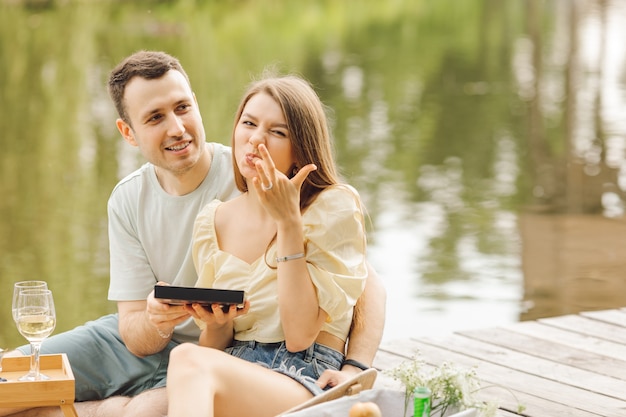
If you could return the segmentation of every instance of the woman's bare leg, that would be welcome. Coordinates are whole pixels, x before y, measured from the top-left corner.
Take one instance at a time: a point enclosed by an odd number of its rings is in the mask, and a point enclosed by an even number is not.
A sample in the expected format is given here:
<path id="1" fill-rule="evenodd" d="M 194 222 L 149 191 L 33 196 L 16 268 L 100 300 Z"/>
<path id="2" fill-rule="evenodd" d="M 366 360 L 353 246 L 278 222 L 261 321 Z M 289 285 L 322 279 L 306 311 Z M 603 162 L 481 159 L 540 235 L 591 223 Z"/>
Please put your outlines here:
<path id="1" fill-rule="evenodd" d="M 167 417 L 226 417 L 250 415 L 271 417 L 311 398 L 312 394 L 303 386 L 291 378 L 215 349 L 206 348 L 191 344 L 182 344 L 171 351 L 168 373 L 167 391 L 169 404 Z"/>

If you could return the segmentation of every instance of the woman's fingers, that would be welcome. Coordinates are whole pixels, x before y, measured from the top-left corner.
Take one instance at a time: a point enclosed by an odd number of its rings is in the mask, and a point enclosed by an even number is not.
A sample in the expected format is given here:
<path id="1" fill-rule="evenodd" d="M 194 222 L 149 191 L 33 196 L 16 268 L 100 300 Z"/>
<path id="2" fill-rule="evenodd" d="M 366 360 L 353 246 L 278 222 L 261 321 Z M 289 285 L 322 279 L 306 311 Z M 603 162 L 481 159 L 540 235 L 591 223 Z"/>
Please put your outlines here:
<path id="1" fill-rule="evenodd" d="M 260 198 L 266 199 L 272 190 L 278 188 L 278 194 L 273 195 L 274 198 L 283 193 L 285 189 L 283 184 L 286 180 L 292 183 L 298 194 L 304 182 L 309 174 L 317 169 L 315 164 L 308 164 L 298 170 L 298 172 L 290 179 L 283 173 L 278 171 L 270 154 L 267 148 L 264 144 L 260 144 L 258 148 L 261 158 L 256 164 L 258 177 L 252 179 L 252 184 L 255 188 Z M 287 195 L 292 194 L 293 190 L 287 193 Z"/>
<path id="2" fill-rule="evenodd" d="M 307 176 L 312 172 L 316 170 L 317 170 L 317 168 L 315 164 L 307 164 L 307 165 L 301 168 L 291 180 L 297 188 L 299 191 L 301 187 Z"/>
<path id="3" fill-rule="evenodd" d="M 273 188 L 274 183 L 275 179 L 275 170 L 276 170 L 274 162 L 267 148 L 264 144 L 260 144 L 258 148 L 261 158 L 261 163 L 257 165 L 257 172 L 259 173 L 259 177 L 261 181 L 261 187 L 264 191 L 268 191 Z"/>

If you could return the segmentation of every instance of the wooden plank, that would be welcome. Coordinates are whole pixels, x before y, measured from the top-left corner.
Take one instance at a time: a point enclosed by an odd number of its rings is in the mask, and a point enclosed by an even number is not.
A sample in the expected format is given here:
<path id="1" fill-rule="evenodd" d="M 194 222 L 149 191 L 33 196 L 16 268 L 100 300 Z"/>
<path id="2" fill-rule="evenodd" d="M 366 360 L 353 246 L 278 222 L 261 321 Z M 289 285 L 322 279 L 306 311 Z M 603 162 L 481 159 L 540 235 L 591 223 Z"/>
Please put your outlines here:
<path id="1" fill-rule="evenodd" d="M 591 371 L 580 369 L 531 354 L 517 351 L 478 340 L 470 339 L 461 335 L 455 334 L 432 342 L 433 344 L 442 343 L 446 348 L 461 354 L 479 358 L 494 364 L 505 366 L 520 371 L 591 392 L 609 396 L 622 400 L 626 391 L 626 381 L 601 375 Z M 526 338 L 527 340 L 518 340 L 519 348 L 532 350 L 536 339 Z M 489 329 L 484 331 L 485 334 L 492 333 L 487 339 L 499 337 L 497 329 Z M 499 336 L 503 339 L 510 335 L 518 336 L 513 333 L 501 331 Z M 540 347 L 557 353 L 558 349 L 542 346 L 541 345 Z"/>
<path id="2" fill-rule="evenodd" d="M 521 414 L 515 413 L 514 413 L 504 410 L 500 409 L 496 411 L 495 417 L 519 417 L 520 415 Z"/>
<path id="3" fill-rule="evenodd" d="M 471 343 L 467 340 L 462 340 L 455 344 L 480 353 L 486 351 L 494 346 L 500 346 L 518 352 L 522 352 L 525 356 L 511 354 L 507 351 L 497 350 L 497 354 L 489 357 L 497 360 L 501 364 L 508 362 L 517 369 L 524 370 L 517 367 L 518 363 L 525 367 L 526 371 L 542 374 L 546 377 L 557 380 L 592 391 L 599 389 L 606 393 L 620 399 L 626 391 L 626 381 L 620 381 L 626 371 L 626 361 L 618 359 L 552 342 L 501 328 L 495 328 L 476 331 L 465 331 L 458 334 L 473 339 L 488 343 L 487 347 Z M 454 343 L 454 339 L 445 338 L 444 343 L 450 344 Z M 560 375 L 567 375 L 567 379 L 561 379 Z M 536 371 L 537 366 L 542 369 Z M 528 367 L 533 364 L 533 368 Z"/>
<path id="4" fill-rule="evenodd" d="M 385 374 L 386 371 L 400 364 L 405 358 L 393 353 L 386 352 L 381 350 L 377 355 L 374 361 L 374 365 L 379 371 L 378 377 L 374 386 L 375 389 L 392 389 L 402 391 L 404 391 L 404 387 L 398 381 L 394 380 L 389 376 Z M 519 417 L 519 414 L 500 409 L 496 411 L 495 417 Z M 494 396 L 493 401 L 499 401 L 501 393 L 492 395 Z M 585 415 L 582 417 L 598 417 L 594 414 L 592 415 Z M 426 365 L 431 368 L 432 368 L 432 365 Z M 525 395 L 522 392 L 521 395 Z"/>
<path id="5" fill-rule="evenodd" d="M 608 417 L 626 416 L 626 308 L 621 309 L 585 312 L 580 314 L 549 318 L 505 326 L 494 329 L 463 331 L 450 336 L 393 342 L 382 346 L 375 360 L 375 366 L 381 370 L 390 369 L 420 352 L 420 357 L 431 365 L 438 365 L 445 361 L 454 363 L 460 366 L 476 366 L 478 374 L 485 384 L 492 383 L 508 388 L 516 395 L 520 403 L 528 407 L 522 415 L 532 417 L 558 416 L 595 417 L 599 416 Z M 502 405 L 497 417 L 511 417 L 519 415 L 514 411 L 517 404 L 510 394 L 494 393 L 491 387 L 480 392 L 484 399 L 497 399 Z M 381 384 L 388 383 L 389 379 L 382 371 L 380 377 Z"/>
<path id="6" fill-rule="evenodd" d="M 380 349 L 374 362 L 374 366 L 380 370 L 378 378 L 376 382 L 375 388 L 384 389 L 393 389 L 402 391 L 404 388 L 401 384 L 385 374 L 386 370 L 392 369 L 396 366 L 409 359 L 405 357 Z M 537 399 L 522 392 L 514 392 L 517 398 L 517 402 L 513 401 L 513 398 L 509 392 L 498 391 L 485 389 L 481 394 L 480 398 L 486 401 L 491 401 L 496 403 L 503 407 L 507 407 L 514 410 L 520 404 L 525 405 L 532 402 L 546 402 L 541 399 Z M 498 417 L 512 417 L 519 416 L 519 414 L 507 410 L 499 409 L 496 415 Z M 555 408 L 550 404 L 539 408 L 542 410 L 552 410 Z M 597 414 L 586 413 L 579 416 L 581 417 L 598 417 Z M 427 369 L 432 369 L 435 365 L 426 364 Z M 507 401 L 503 400 L 503 396 L 507 396 Z M 565 416 L 566 414 L 560 414 Z"/>
<path id="7" fill-rule="evenodd" d="M 0 384 L 0 407 L 27 407 L 71 405 L 74 401 L 75 383 L 69 363 L 65 354 L 56 355 L 40 355 L 40 370 L 48 376 L 50 380 L 28 381 L 19 381 L 18 378 L 25 374 L 30 368 L 30 356 L 11 357 L 3 358 L 3 370 L 2 374 L 8 381 Z M 69 406 L 64 408 L 69 410 Z"/>
<path id="8" fill-rule="evenodd" d="M 620 326 L 603 322 L 579 315 L 566 315 L 557 317 L 541 319 L 538 320 L 540 323 L 566 330 L 618 343 L 626 344 L 626 331 Z"/>
<path id="9" fill-rule="evenodd" d="M 391 389 L 400 391 L 404 391 L 404 387 L 400 382 L 393 379 L 385 373 L 388 370 L 393 368 L 403 362 L 407 358 L 391 353 L 380 350 L 374 361 L 374 365 L 379 371 L 379 373 L 374 386 L 375 389 Z M 510 412 L 505 410 L 500 409 L 496 411 L 495 417 L 519 417 L 519 414 Z M 499 400 L 500 395 L 494 395 L 493 401 Z M 595 417 L 598 415 L 590 415 L 584 417 Z M 433 366 L 427 364 L 430 370 Z"/>
<path id="10" fill-rule="evenodd" d="M 502 327 L 508 330 L 545 340 L 550 342 L 557 343 L 570 347 L 587 351 L 592 352 L 600 353 L 605 356 L 618 359 L 622 359 L 626 358 L 626 345 L 601 339 L 594 337 L 546 325 L 542 323 L 534 321 L 528 321 L 502 326 Z"/>
<path id="11" fill-rule="evenodd" d="M 61 410 L 63 413 L 65 417 L 79 417 L 73 403 L 69 404 L 60 405 Z"/>
<path id="12" fill-rule="evenodd" d="M 506 366 L 491 363 L 483 359 L 452 351 L 440 343 L 431 342 L 431 344 L 412 340 L 398 342 L 386 349 L 391 353 L 405 357 L 410 357 L 417 352 L 421 352 L 421 357 L 431 363 L 436 365 L 446 361 L 455 363 L 460 366 L 477 367 L 477 371 L 481 379 L 486 382 L 507 388 L 516 394 L 519 400 L 528 409 L 523 414 L 530 416 L 586 416 L 623 417 L 626 406 L 626 401 L 563 384 L 538 376 L 519 371 Z M 514 412 L 517 403 L 505 393 L 498 398 L 504 404 L 503 408 Z"/>
<path id="13" fill-rule="evenodd" d="M 554 416 L 565 417 L 600 417 L 602 414 L 580 410 L 576 410 L 571 407 L 556 403 L 550 400 L 536 397 L 520 391 L 512 390 L 516 397 L 515 400 L 509 392 L 500 391 L 496 392 L 486 390 L 481 397 L 484 400 L 497 402 L 501 408 L 508 408 L 508 410 L 499 410 L 509 415 L 518 416 L 520 415 L 512 411 L 520 404 L 527 408 L 523 411 L 523 416 L 538 417 Z M 395 352 L 388 352 L 381 349 L 376 356 L 375 367 L 394 365 L 388 368 L 386 367 L 380 369 L 390 369 L 408 358 L 403 355 L 399 355 Z M 486 383 L 494 383 L 485 379 L 483 374 L 479 371 L 479 377 Z M 448 355 L 444 350 L 443 355 Z M 385 378 L 384 373 L 381 377 Z M 425 357 L 426 360 L 430 359 Z"/>
<path id="14" fill-rule="evenodd" d="M 618 326 L 623 327 L 626 331 L 626 311 L 617 309 L 609 310 L 594 311 L 584 312 L 580 313 L 581 316 L 604 322 Z"/>
<path id="15" fill-rule="evenodd" d="M 65 364 L 63 360 L 63 356 L 59 354 L 51 355 L 42 355 L 40 357 L 40 370 L 43 372 L 47 370 L 54 370 L 59 371 L 59 374 L 65 379 L 72 379 L 71 377 L 65 376 L 68 372 L 64 367 Z M 3 360 L 3 372 L 28 372 L 30 368 L 31 356 L 16 356 L 14 357 L 5 357 Z"/>

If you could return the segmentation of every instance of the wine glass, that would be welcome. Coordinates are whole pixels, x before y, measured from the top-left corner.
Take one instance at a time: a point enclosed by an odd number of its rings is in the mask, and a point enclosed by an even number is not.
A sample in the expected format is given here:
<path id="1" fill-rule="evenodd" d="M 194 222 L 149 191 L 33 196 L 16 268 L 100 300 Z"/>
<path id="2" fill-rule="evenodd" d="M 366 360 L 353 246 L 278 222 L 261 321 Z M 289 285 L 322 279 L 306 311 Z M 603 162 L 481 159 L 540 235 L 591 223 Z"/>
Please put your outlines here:
<path id="1" fill-rule="evenodd" d="M 17 300 L 16 322 L 19 332 L 30 342 L 31 348 L 31 353 L 30 372 L 17 380 L 22 381 L 27 381 L 46 380 L 50 378 L 40 373 L 40 366 L 39 355 L 42 342 L 46 338 L 53 332 L 56 324 L 56 317 L 52 292 L 47 289 L 24 289 L 19 292 Z"/>
<path id="2" fill-rule="evenodd" d="M 17 318 L 16 314 L 17 310 L 17 299 L 19 292 L 23 289 L 48 289 L 46 281 L 36 280 L 30 280 L 26 281 L 15 282 L 14 287 L 12 305 L 12 312 L 14 321 L 17 322 Z"/>

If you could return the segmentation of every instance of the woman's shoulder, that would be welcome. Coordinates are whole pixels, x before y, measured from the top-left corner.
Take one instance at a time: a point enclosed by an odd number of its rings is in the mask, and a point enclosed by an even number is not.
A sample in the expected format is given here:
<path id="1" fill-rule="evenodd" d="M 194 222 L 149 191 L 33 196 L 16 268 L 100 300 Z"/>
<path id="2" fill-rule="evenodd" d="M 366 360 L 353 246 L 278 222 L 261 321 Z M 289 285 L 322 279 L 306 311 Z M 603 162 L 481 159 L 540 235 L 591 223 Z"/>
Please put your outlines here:
<path id="1" fill-rule="evenodd" d="M 196 223 L 206 224 L 210 221 L 212 223 L 218 206 L 223 203 L 219 199 L 214 199 L 208 203 L 203 207 L 201 209 L 196 218 Z"/>
<path id="2" fill-rule="evenodd" d="M 312 203 L 303 213 L 303 219 L 305 223 L 309 225 L 318 224 L 329 224 L 333 223 L 353 220 L 364 216 L 364 209 L 359 195 L 355 188 L 347 184 L 335 184 L 323 190 Z"/>
<path id="3" fill-rule="evenodd" d="M 315 205 L 315 203 L 334 206 L 343 206 L 356 204 L 359 207 L 361 207 L 361 199 L 357 190 L 349 184 L 339 183 L 328 187 L 321 192 L 315 200 L 313 204 Z"/>

